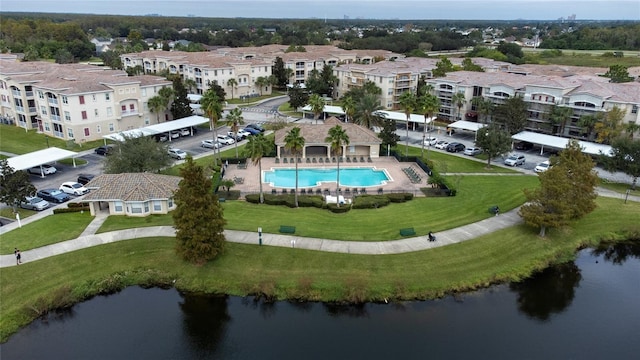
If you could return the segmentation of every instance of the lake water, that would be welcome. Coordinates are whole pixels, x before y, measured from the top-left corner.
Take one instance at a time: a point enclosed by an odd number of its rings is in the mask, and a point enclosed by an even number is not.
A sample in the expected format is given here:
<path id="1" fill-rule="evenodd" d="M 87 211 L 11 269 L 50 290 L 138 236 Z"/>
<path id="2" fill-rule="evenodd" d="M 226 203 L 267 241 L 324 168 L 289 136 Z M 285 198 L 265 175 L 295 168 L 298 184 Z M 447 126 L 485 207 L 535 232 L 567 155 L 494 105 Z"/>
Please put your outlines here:
<path id="1" fill-rule="evenodd" d="M 340 186 L 353 187 L 367 187 L 384 185 L 390 178 L 384 169 L 377 169 L 370 167 L 363 167 L 361 168 L 344 168 L 340 169 Z M 320 186 L 324 183 L 333 183 L 335 187 L 337 168 L 327 168 L 323 169 L 317 168 L 298 168 L 298 188 Z M 295 188 L 295 179 L 296 173 L 295 168 L 280 168 L 272 170 L 263 171 L 263 182 L 272 184 L 270 186 L 289 188 Z"/>
<path id="2" fill-rule="evenodd" d="M 263 303 L 250 298 L 185 296 L 173 290 L 129 288 L 117 294 L 96 298 L 76 306 L 72 310 L 33 323 L 16 334 L 0 347 L 2 359 L 339 359 L 409 359 L 436 358 L 459 359 L 636 359 L 640 351 L 640 244 L 619 246 L 597 253 L 592 250 L 581 250 L 576 261 L 551 268 L 522 283 L 494 286 L 487 289 L 433 301 L 345 306 L 317 303 Z"/>

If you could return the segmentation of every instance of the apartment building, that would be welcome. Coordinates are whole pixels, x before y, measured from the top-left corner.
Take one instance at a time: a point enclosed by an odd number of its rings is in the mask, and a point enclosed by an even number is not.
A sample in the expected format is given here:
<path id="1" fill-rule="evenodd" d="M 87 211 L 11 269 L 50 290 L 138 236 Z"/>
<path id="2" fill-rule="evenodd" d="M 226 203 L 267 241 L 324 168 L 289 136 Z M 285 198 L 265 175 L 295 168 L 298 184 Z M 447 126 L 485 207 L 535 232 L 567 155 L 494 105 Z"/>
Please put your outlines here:
<path id="1" fill-rule="evenodd" d="M 99 139 L 104 135 L 142 127 L 156 122 L 156 114 L 151 114 L 147 105 L 148 99 L 154 96 L 163 86 L 171 86 L 171 82 L 163 78 L 150 76 L 136 76 L 130 77 L 123 71 L 111 70 L 89 65 L 73 64 L 62 65 L 45 62 L 22 62 L 10 60 L 0 60 L 0 85 L 1 113 L 4 117 L 12 119 L 15 125 L 27 129 L 36 129 L 53 137 L 78 143 Z"/>
<path id="2" fill-rule="evenodd" d="M 590 140 L 594 137 L 592 130 L 580 125 L 580 119 L 584 116 L 595 115 L 599 112 L 609 111 L 615 106 L 624 111 L 623 123 L 640 123 L 639 109 L 640 105 L 640 82 L 622 83 L 609 83 L 609 79 L 592 75 L 571 75 L 567 76 L 545 75 L 523 75 L 503 72 L 489 73 L 460 71 L 448 73 L 444 78 L 427 79 L 427 83 L 434 87 L 434 94 L 442 101 L 438 117 L 450 120 L 478 120 L 475 106 L 471 101 L 475 96 L 490 100 L 495 105 L 501 105 L 506 99 L 520 95 L 527 104 L 528 110 L 528 119 L 526 130 L 553 135 Z M 572 109 L 571 117 L 563 126 L 553 125 L 550 120 L 550 114 L 553 106 L 567 107 Z M 458 113 L 457 105 L 451 102 L 454 93 L 463 93 L 466 101 Z"/>
<path id="3" fill-rule="evenodd" d="M 353 63 L 340 65 L 334 68 L 334 74 L 339 80 L 338 93 L 343 94 L 353 88 L 362 86 L 365 82 L 370 81 L 376 84 L 382 91 L 380 98 L 380 105 L 391 110 L 399 110 L 399 99 L 402 94 L 407 91 L 415 92 L 421 78 L 429 79 L 433 77 L 432 72 L 436 67 L 436 63 L 441 59 L 431 58 L 400 58 L 390 61 L 383 61 L 371 64 Z M 483 68 L 486 73 L 492 73 L 506 71 L 509 67 L 509 63 L 474 57 L 473 62 Z M 461 65 L 463 59 L 451 57 L 450 61 L 455 65 Z"/>
<path id="4" fill-rule="evenodd" d="M 189 91 L 195 94 L 202 94 L 213 84 L 217 84 L 225 90 L 228 98 L 240 98 L 244 96 L 256 96 L 260 94 L 267 95 L 271 93 L 271 85 L 260 88 L 258 78 L 267 78 L 271 76 L 272 64 L 268 61 L 252 58 L 245 59 L 208 52 L 152 51 L 139 52 L 120 55 L 125 69 L 138 66 L 148 74 L 177 74 L 181 76 L 188 88 L 190 83 L 195 84 Z"/>

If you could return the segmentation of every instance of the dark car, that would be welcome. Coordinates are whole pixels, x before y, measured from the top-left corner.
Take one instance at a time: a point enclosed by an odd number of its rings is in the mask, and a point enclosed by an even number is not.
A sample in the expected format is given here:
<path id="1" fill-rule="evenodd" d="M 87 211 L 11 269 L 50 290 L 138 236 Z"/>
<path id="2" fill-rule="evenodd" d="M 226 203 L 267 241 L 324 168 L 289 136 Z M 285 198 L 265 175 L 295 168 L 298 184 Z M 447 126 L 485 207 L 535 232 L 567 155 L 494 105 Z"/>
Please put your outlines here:
<path id="1" fill-rule="evenodd" d="M 460 152 L 465 150 L 466 146 L 460 143 L 454 142 L 448 145 L 446 149 L 447 152 L 451 152 L 455 153 Z"/>
<path id="2" fill-rule="evenodd" d="M 245 129 L 247 128 L 251 128 L 256 130 L 262 133 L 263 132 L 265 131 L 263 127 L 259 124 L 251 123 L 252 124 L 248 124 Z"/>
<path id="3" fill-rule="evenodd" d="M 534 145 L 532 143 L 524 141 L 523 141 L 515 144 L 515 149 L 520 150 L 528 150 L 532 149 Z"/>
<path id="4" fill-rule="evenodd" d="M 57 189 L 44 189 L 37 192 L 37 197 L 41 198 L 50 202 L 58 203 L 62 203 L 67 201 L 71 198 L 65 193 Z"/>
<path id="5" fill-rule="evenodd" d="M 113 148 L 114 149 L 112 145 L 103 145 L 105 146 L 101 146 L 95 149 L 95 153 L 99 155 L 107 155 L 113 152 Z"/>
<path id="6" fill-rule="evenodd" d="M 78 183 L 85 185 L 95 177 L 95 175 L 91 174 L 79 174 L 77 180 Z"/>
<path id="7" fill-rule="evenodd" d="M 250 127 L 246 127 L 245 129 L 244 127 L 244 130 L 250 133 L 252 134 L 250 135 L 257 135 L 261 133 L 259 130 L 258 130 Z"/>

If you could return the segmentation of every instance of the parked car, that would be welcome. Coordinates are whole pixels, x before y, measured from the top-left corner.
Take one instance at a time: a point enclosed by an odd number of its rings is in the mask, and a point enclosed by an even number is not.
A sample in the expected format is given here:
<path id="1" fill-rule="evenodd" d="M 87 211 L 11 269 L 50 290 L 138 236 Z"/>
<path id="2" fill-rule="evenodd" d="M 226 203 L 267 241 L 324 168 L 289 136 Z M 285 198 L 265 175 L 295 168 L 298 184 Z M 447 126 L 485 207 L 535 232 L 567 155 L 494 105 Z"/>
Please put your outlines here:
<path id="1" fill-rule="evenodd" d="M 54 174 L 58 171 L 57 170 L 54 166 L 46 164 L 44 164 L 40 166 L 37 166 L 27 169 L 27 172 L 31 174 L 35 174 L 40 175 L 42 174 L 47 175 Z M 42 171 L 41 173 L 41 169 L 42 167 Z"/>
<path id="2" fill-rule="evenodd" d="M 546 172 L 551 166 L 549 161 L 547 160 L 537 164 L 537 165 L 534 169 L 535 172 L 538 173 Z"/>
<path id="3" fill-rule="evenodd" d="M 181 135 L 180 131 L 178 130 L 172 130 L 174 131 L 170 131 L 169 136 L 172 139 L 176 139 L 180 137 Z"/>
<path id="4" fill-rule="evenodd" d="M 226 145 L 230 145 L 235 143 L 235 140 L 227 135 L 218 135 L 217 137 L 217 141 L 221 144 Z"/>
<path id="5" fill-rule="evenodd" d="M 234 139 L 237 143 L 238 142 L 242 140 L 243 140 L 243 136 L 238 132 L 237 134 L 231 131 L 230 130 L 227 134 L 230 138 Z"/>
<path id="6" fill-rule="evenodd" d="M 177 159 L 182 160 L 186 159 L 187 155 L 188 154 L 184 151 L 180 149 L 171 148 L 169 149 L 168 150 L 168 154 L 173 158 Z"/>
<path id="7" fill-rule="evenodd" d="M 77 182 L 65 182 L 60 186 L 59 190 L 60 190 L 68 194 L 74 195 L 78 196 L 83 195 L 89 192 L 89 189 L 86 188 L 81 184 Z"/>
<path id="8" fill-rule="evenodd" d="M 105 146 L 101 146 L 95 149 L 95 153 L 99 155 L 107 155 L 113 152 L 114 148 L 113 145 L 103 145 Z"/>
<path id="9" fill-rule="evenodd" d="M 449 144 L 449 142 L 444 140 L 438 140 L 434 146 L 437 149 L 445 150 Z"/>
<path id="10" fill-rule="evenodd" d="M 220 147 L 220 143 L 216 142 L 218 141 L 210 140 L 203 140 L 201 143 L 201 147 L 205 148 L 209 148 L 216 149 Z"/>
<path id="11" fill-rule="evenodd" d="M 451 142 L 446 148 L 446 151 L 449 152 L 457 153 L 458 152 L 464 151 L 466 147 L 463 144 L 455 142 Z"/>
<path id="12" fill-rule="evenodd" d="M 20 203 L 20 207 L 31 210 L 40 211 L 44 210 L 50 206 L 49 202 L 39 197 L 25 197 L 25 199 Z"/>
<path id="13" fill-rule="evenodd" d="M 532 143 L 524 141 L 522 141 L 515 144 L 515 149 L 520 150 L 528 150 L 532 149 L 534 145 Z"/>
<path id="14" fill-rule="evenodd" d="M 243 129 L 239 129 L 237 132 L 237 138 L 240 140 L 242 140 L 252 135 L 253 134 Z M 227 134 L 233 138 L 236 134 L 233 134 L 235 133 L 231 131 Z"/>
<path id="15" fill-rule="evenodd" d="M 504 164 L 509 166 L 513 166 L 524 165 L 525 163 L 525 156 L 521 154 L 512 154 L 504 160 Z"/>
<path id="16" fill-rule="evenodd" d="M 435 137 L 426 137 L 424 141 L 424 145 L 427 146 L 435 146 L 438 141 L 439 140 Z"/>
<path id="17" fill-rule="evenodd" d="M 474 156 L 482 153 L 482 149 L 475 147 L 469 147 L 464 150 L 464 153 L 465 155 Z"/>
<path id="18" fill-rule="evenodd" d="M 155 136 L 155 140 L 159 142 L 165 142 L 169 139 L 167 134 L 160 134 Z"/>
<path id="19" fill-rule="evenodd" d="M 246 126 L 246 128 L 251 128 L 256 130 L 262 133 L 263 132 L 266 130 L 262 127 L 262 125 L 255 123 L 251 123 Z"/>
<path id="20" fill-rule="evenodd" d="M 62 203 L 70 200 L 70 197 L 65 193 L 57 189 L 44 189 L 37 192 L 36 196 L 45 200 L 49 202 Z"/>
<path id="21" fill-rule="evenodd" d="M 180 136 L 191 136 L 191 129 L 189 128 L 183 128 L 179 130 L 180 134 Z"/>
<path id="22" fill-rule="evenodd" d="M 259 130 L 249 127 L 245 127 L 243 130 L 250 133 L 252 135 L 257 135 L 261 133 Z"/>
<path id="23" fill-rule="evenodd" d="M 92 174 L 79 174 L 77 180 L 77 182 L 83 185 L 87 184 L 90 181 L 96 176 Z"/>

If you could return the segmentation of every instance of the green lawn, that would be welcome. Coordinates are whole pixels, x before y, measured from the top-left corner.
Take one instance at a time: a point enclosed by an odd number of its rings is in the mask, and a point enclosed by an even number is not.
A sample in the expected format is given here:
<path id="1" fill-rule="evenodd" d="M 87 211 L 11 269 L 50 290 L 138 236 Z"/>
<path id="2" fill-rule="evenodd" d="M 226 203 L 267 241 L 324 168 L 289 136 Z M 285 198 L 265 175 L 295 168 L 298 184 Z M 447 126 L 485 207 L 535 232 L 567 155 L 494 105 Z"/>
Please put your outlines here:
<path id="1" fill-rule="evenodd" d="M 154 284 L 173 285 L 181 291 L 238 295 L 261 294 L 281 299 L 294 298 L 321 301 L 365 301 L 426 299 L 441 296 L 452 291 L 465 291 L 499 282 L 520 280 L 552 263 L 571 259 L 579 246 L 596 243 L 602 239 L 620 239 L 629 235 L 623 231 L 640 231 L 636 222 L 640 215 L 640 203 L 622 204 L 620 200 L 599 198 L 597 210 L 569 228 L 549 231 L 547 238 L 539 238 L 535 229 L 523 225 L 502 230 L 467 242 L 435 249 L 405 254 L 372 256 L 329 253 L 294 249 L 228 243 L 224 254 L 216 260 L 203 266 L 195 266 L 181 261 L 174 253 L 175 240 L 171 238 L 145 238 L 98 246 L 2 270 L 0 292 L 0 341 L 6 341 L 8 336 L 33 320 L 39 310 L 58 303 L 75 303 L 93 295 L 137 284 L 148 286 Z"/>
<path id="2" fill-rule="evenodd" d="M 630 189 L 630 184 L 622 183 L 614 183 L 601 179 L 600 178 L 600 182 L 599 186 L 604 188 L 607 189 L 615 191 L 621 194 L 626 194 L 626 191 L 629 190 L 629 195 L 631 195 L 640 196 L 640 185 L 636 186 L 636 187 L 635 191 Z"/>
<path id="3" fill-rule="evenodd" d="M 19 155 L 24 154 L 49 147 L 56 147 L 72 151 L 80 151 L 90 149 L 99 146 L 103 144 L 103 140 L 99 140 L 83 143 L 82 146 L 69 141 L 59 139 L 43 134 L 39 134 L 34 130 L 25 131 L 23 128 L 2 124 L 0 126 L 0 151 L 3 151 Z"/>

